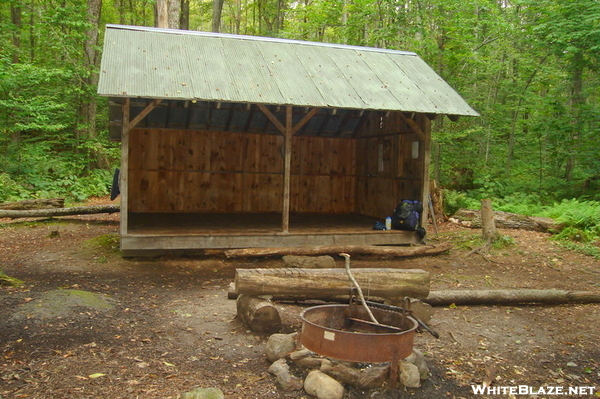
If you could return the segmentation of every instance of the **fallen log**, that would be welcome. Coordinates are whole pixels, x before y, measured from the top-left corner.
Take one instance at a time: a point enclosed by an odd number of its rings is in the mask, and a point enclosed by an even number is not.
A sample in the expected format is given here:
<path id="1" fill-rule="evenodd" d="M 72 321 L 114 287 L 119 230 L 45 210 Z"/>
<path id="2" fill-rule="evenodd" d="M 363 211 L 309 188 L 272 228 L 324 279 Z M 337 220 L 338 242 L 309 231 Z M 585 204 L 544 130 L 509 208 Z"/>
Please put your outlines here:
<path id="1" fill-rule="evenodd" d="M 417 246 L 382 246 L 360 245 L 328 246 L 294 247 L 253 248 L 232 249 L 224 251 L 226 258 L 243 257 L 279 256 L 288 255 L 317 255 L 338 254 L 342 252 L 351 254 L 374 255 L 396 257 L 412 257 L 442 254 L 452 248 L 451 243 L 442 243 L 437 245 Z"/>
<path id="2" fill-rule="evenodd" d="M 58 216 L 79 215 L 88 214 L 109 213 L 113 213 L 121 211 L 119 205 L 96 205 L 94 206 L 86 206 L 62 208 L 50 209 L 20 210 L 0 210 L 0 218 L 17 218 L 40 217 L 51 217 Z"/>
<path id="3" fill-rule="evenodd" d="M 346 273 L 345 269 L 303 269 L 275 268 L 273 269 L 236 269 L 234 282 L 236 295 L 244 294 L 252 296 L 271 295 L 273 299 L 302 300 L 320 299 L 324 300 L 344 298 L 349 299 L 353 286 Z M 430 273 L 420 269 L 360 268 L 353 271 L 354 276 L 368 298 L 381 298 L 393 300 L 398 300 L 406 296 L 419 299 L 428 297 L 430 286 Z"/>
<path id="4" fill-rule="evenodd" d="M 25 200 L 14 202 L 8 202 L 0 203 L 0 210 L 27 210 L 38 209 L 59 208 L 63 208 L 65 200 L 64 198 L 52 198 L 50 199 L 35 199 Z"/>
<path id="5" fill-rule="evenodd" d="M 495 224 L 497 228 L 514 229 L 533 231 L 547 232 L 552 230 L 559 231 L 565 226 L 550 218 L 538 217 L 534 217 L 518 214 L 500 211 L 493 211 Z M 482 228 L 481 212 L 479 210 L 459 209 L 456 213 L 449 218 L 450 221 L 467 227 L 476 228 Z"/>
<path id="6" fill-rule="evenodd" d="M 499 289 L 495 290 L 455 290 L 431 291 L 428 297 L 422 301 L 433 306 L 464 305 L 506 305 L 529 304 L 556 304 L 579 303 L 600 303 L 600 292 L 582 291 L 573 291 L 553 289 Z"/>
<path id="7" fill-rule="evenodd" d="M 270 300 L 253 296 L 243 295 L 238 296 L 236 304 L 237 308 L 237 314 L 244 325 L 246 325 L 251 331 L 265 333 L 274 333 L 280 330 L 282 326 L 282 322 L 279 312 Z"/>

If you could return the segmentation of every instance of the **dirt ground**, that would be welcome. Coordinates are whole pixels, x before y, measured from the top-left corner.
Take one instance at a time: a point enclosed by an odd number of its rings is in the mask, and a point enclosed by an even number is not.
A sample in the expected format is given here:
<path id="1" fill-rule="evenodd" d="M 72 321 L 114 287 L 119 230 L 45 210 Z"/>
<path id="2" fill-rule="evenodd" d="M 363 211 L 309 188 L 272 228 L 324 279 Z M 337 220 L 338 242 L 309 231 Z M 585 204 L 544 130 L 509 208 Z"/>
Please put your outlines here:
<path id="1" fill-rule="evenodd" d="M 282 260 L 275 258 L 233 260 L 217 257 L 168 257 L 124 259 L 113 249 L 119 221 L 117 214 L 58 218 L 48 221 L 20 221 L 0 220 L 0 269 L 26 283 L 20 288 L 0 287 L 0 398 L 174 398 L 196 387 L 219 387 L 228 398 L 309 398 L 303 391 L 286 393 L 279 390 L 274 377 L 268 373 L 264 349 L 268 335 L 251 333 L 236 318 L 235 301 L 227 299 L 227 288 L 237 268 L 279 267 Z M 372 390 L 368 392 L 347 386 L 345 398 L 385 398 L 556 397 L 552 395 L 512 395 L 507 391 L 499 395 L 475 395 L 470 385 L 481 384 L 492 369 L 495 387 L 528 386 L 536 393 L 540 387 L 595 387 L 592 394 L 568 397 L 600 397 L 600 304 L 545 306 L 466 306 L 437 308 L 430 325 L 442 335 L 439 340 L 426 333 L 416 335 L 415 346 L 423 351 L 431 371 L 429 379 L 419 389 Z M 352 267 L 420 268 L 431 272 L 432 289 L 549 288 L 600 291 L 600 261 L 559 247 L 544 233 L 504 230 L 500 231 L 515 243 L 485 255 L 469 254 L 479 231 L 443 223 L 437 242 L 453 242 L 454 248 L 448 254 L 410 259 L 380 259 L 376 257 L 352 257 Z M 43 311 L 48 293 L 60 289 L 83 290 L 108 296 L 110 306 L 94 308 L 79 306 L 69 308 L 67 313 Z M 286 333 L 300 330 L 301 304 L 280 303 Z"/>

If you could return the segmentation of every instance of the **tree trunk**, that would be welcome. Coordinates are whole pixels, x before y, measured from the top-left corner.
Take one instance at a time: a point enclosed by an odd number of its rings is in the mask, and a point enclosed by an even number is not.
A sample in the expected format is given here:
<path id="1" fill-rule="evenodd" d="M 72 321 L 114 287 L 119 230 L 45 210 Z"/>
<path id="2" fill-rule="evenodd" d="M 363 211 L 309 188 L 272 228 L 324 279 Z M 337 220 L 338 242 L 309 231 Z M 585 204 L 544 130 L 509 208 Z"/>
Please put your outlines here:
<path id="1" fill-rule="evenodd" d="M 225 0 L 213 0 L 213 5 L 212 26 L 212 32 L 216 32 L 216 33 L 220 32 L 221 18 L 224 1 Z"/>
<path id="2" fill-rule="evenodd" d="M 63 208 L 65 199 L 63 198 L 54 198 L 50 199 L 40 199 L 26 200 L 15 202 L 10 202 L 0 203 L 0 209 L 9 210 L 27 210 L 38 209 L 59 208 Z"/>
<path id="3" fill-rule="evenodd" d="M 338 299 L 342 297 L 348 298 L 353 287 L 344 269 L 236 269 L 235 281 L 235 293 L 255 296 L 272 295 L 276 298 L 281 298 L 301 300 L 308 299 Z M 426 298 L 429 292 L 430 277 L 428 272 L 418 269 L 379 269 L 353 269 L 353 275 L 364 291 L 365 296 L 394 300 L 398 300 L 407 296 L 418 299 Z"/>
<path id="4" fill-rule="evenodd" d="M 168 27 L 171 29 L 180 29 L 181 6 L 180 0 L 168 0 Z"/>
<path id="5" fill-rule="evenodd" d="M 576 291 L 571 291 L 552 289 L 501 289 L 497 290 L 455 290 L 431 291 L 428 297 L 423 301 L 433 306 L 464 305 L 510 305 L 531 303 L 552 304 L 579 303 L 600 303 L 600 292 Z"/>
<path id="6" fill-rule="evenodd" d="M 179 28 L 185 30 L 189 30 L 189 25 L 190 5 L 189 0 L 181 0 L 180 7 L 180 13 Z"/>
<path id="7" fill-rule="evenodd" d="M 493 242 L 499 237 L 499 233 L 497 231 L 494 219 L 494 214 L 492 208 L 491 199 L 481 199 L 481 209 L 482 231 L 482 235 L 484 240 L 489 243 Z"/>
<path id="8" fill-rule="evenodd" d="M 11 21 L 13 25 L 12 40 L 13 47 L 12 56 L 12 63 L 16 64 L 20 62 L 21 42 L 22 15 L 22 10 L 18 2 L 12 4 L 10 9 L 11 13 Z"/>
<path id="9" fill-rule="evenodd" d="M 395 257 L 406 257 L 436 255 L 448 251 L 453 246 L 449 243 L 444 243 L 434 246 L 422 246 L 404 247 L 357 245 L 333 246 L 297 247 L 252 248 L 234 249 L 224 251 L 227 258 L 239 257 L 298 255 L 317 255 L 338 254 L 342 252 L 353 254 L 359 254 Z"/>
<path id="10" fill-rule="evenodd" d="M 78 108 L 78 124 L 76 134 L 77 138 L 82 139 L 93 139 L 97 137 L 96 123 L 97 107 L 95 90 L 97 86 L 99 78 L 98 72 L 100 59 L 98 55 L 99 37 L 99 25 L 101 16 L 102 0 L 88 0 L 87 4 L 88 8 L 88 21 L 90 25 L 90 29 L 85 33 L 87 37 L 84 43 L 84 67 L 87 71 L 86 75 L 82 77 L 82 88 Z M 100 153 L 96 150 L 91 150 L 92 167 L 103 168 L 108 167 L 108 161 L 105 156 Z"/>
<path id="11" fill-rule="evenodd" d="M 237 314 L 244 325 L 246 325 L 251 331 L 265 333 L 274 333 L 281 330 L 282 324 L 281 318 L 279 312 L 270 300 L 252 296 L 244 295 L 240 295 L 237 299 Z"/>
<path id="12" fill-rule="evenodd" d="M 121 211 L 118 205 L 99 205 L 97 206 L 89 206 L 49 209 L 21 210 L 0 210 L 0 218 L 11 218 L 44 217 L 64 216 L 73 215 L 93 214 L 102 213 L 113 213 Z"/>
<path id="13" fill-rule="evenodd" d="M 168 0 L 156 0 L 155 11 L 156 9 L 156 27 L 161 28 L 168 28 L 168 22 L 169 24 L 168 15 Z"/>

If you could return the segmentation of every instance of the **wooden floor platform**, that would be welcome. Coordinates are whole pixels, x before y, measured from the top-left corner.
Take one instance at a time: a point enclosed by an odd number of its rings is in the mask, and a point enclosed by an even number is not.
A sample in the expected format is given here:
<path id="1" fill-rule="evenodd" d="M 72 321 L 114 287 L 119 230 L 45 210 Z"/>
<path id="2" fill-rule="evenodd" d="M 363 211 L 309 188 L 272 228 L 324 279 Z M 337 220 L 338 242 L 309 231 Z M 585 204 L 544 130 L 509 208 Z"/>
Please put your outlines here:
<path id="1" fill-rule="evenodd" d="M 282 230 L 281 214 L 271 213 L 249 214 L 220 214 L 156 213 L 128 213 L 128 231 L 121 236 L 121 248 L 124 256 L 135 256 L 165 252 L 191 252 L 205 249 L 232 248 L 282 247 L 340 245 L 407 245 L 419 243 L 419 239 L 415 232 L 393 230 L 389 231 L 373 230 L 376 219 L 357 214 L 290 214 L 290 224 L 288 233 Z"/>

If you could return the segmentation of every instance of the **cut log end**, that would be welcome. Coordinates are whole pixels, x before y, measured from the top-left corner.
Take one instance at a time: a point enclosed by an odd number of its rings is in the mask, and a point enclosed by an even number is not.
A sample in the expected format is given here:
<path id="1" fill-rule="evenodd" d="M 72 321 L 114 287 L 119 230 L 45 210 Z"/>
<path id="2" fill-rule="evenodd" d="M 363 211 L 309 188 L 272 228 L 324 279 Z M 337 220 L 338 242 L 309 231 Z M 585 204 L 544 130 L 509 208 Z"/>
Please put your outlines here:
<path id="1" fill-rule="evenodd" d="M 237 313 L 241 320 L 251 331 L 263 333 L 273 333 L 279 331 L 282 327 L 282 322 L 279 312 L 270 300 L 253 296 L 243 295 L 239 295 L 237 299 Z"/>

